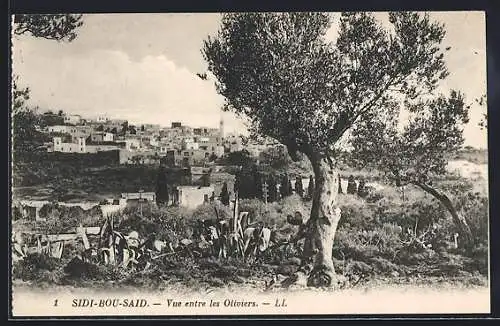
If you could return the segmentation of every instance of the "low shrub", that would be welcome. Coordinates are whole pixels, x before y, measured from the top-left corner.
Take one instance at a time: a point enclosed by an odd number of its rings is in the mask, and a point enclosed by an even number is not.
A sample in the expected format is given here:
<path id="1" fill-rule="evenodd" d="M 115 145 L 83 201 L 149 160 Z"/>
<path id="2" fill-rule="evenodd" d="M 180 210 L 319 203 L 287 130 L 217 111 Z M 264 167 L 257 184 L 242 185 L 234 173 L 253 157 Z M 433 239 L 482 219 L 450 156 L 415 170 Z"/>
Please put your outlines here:
<path id="1" fill-rule="evenodd" d="M 355 227 L 361 229 L 370 229 L 374 224 L 374 214 L 373 210 L 367 203 L 352 195 L 339 195 L 338 200 L 341 210 L 341 218 L 339 222 L 339 227 Z"/>
<path id="2" fill-rule="evenodd" d="M 32 254 L 28 254 L 24 259 L 19 261 L 14 264 L 12 272 L 13 278 L 21 279 L 24 281 L 40 281 L 47 280 L 47 278 L 50 278 L 50 273 L 56 271 L 60 266 L 60 262 L 58 259 L 42 254 L 34 253 Z"/>
<path id="3" fill-rule="evenodd" d="M 286 221 L 286 217 L 281 213 L 279 203 L 270 203 L 266 204 L 262 201 L 257 199 L 242 199 L 239 204 L 239 211 L 242 212 L 244 211 L 249 212 L 249 221 L 255 222 L 259 221 L 269 226 L 275 224 L 279 225 L 281 221 Z"/>
<path id="4" fill-rule="evenodd" d="M 350 259 L 360 261 L 367 261 L 371 258 L 376 257 L 382 257 L 390 260 L 394 260 L 398 252 L 401 248 L 401 241 L 398 233 L 393 231 L 388 231 L 388 226 L 381 227 L 377 227 L 373 230 L 363 230 L 352 228 L 341 228 L 337 231 L 333 254 L 338 259 Z"/>
<path id="5" fill-rule="evenodd" d="M 192 212 L 191 217 L 198 220 L 210 220 L 218 218 L 221 219 L 229 219 L 232 217 L 233 213 L 228 206 L 220 205 L 216 203 L 206 203 L 199 206 Z"/>

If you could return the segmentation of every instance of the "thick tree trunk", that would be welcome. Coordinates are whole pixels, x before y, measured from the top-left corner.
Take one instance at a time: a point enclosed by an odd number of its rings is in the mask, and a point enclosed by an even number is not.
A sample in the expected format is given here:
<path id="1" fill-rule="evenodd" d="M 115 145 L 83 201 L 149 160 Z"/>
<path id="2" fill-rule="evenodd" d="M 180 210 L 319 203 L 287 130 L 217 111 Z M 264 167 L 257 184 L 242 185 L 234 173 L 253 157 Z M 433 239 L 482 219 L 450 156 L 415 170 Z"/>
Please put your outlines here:
<path id="1" fill-rule="evenodd" d="M 466 245 L 472 243 L 472 234 L 471 230 L 466 221 L 464 217 L 457 212 L 452 202 L 447 195 L 439 191 L 424 183 L 420 182 L 411 182 L 430 194 L 441 202 L 445 208 L 449 211 L 452 217 L 453 221 L 458 228 L 461 236 L 462 236 Z"/>
<path id="2" fill-rule="evenodd" d="M 312 158 L 311 162 L 313 166 L 315 177 L 315 188 L 310 218 L 307 223 L 307 233 L 304 250 L 304 260 L 303 265 L 308 267 L 310 271 L 307 282 L 307 286 L 322 287 L 334 286 L 336 282 L 336 276 L 332 258 L 332 254 L 334 239 L 340 217 L 340 208 L 336 207 L 336 202 L 338 182 L 338 175 L 334 170 L 329 161 L 325 158 L 318 159 Z"/>

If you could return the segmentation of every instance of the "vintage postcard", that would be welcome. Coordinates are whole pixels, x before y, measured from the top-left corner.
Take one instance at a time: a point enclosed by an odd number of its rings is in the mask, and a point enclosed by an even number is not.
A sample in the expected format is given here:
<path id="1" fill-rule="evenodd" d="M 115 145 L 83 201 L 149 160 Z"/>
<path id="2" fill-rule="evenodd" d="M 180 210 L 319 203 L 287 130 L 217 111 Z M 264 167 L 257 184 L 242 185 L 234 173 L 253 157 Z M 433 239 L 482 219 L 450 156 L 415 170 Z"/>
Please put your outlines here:
<path id="1" fill-rule="evenodd" d="M 452 12 L 349 12 L 82 14 L 12 15 L 12 140 L 11 275 L 13 317 L 152 316 L 430 314 L 490 313 L 488 170 L 485 13 L 478 11 Z"/>

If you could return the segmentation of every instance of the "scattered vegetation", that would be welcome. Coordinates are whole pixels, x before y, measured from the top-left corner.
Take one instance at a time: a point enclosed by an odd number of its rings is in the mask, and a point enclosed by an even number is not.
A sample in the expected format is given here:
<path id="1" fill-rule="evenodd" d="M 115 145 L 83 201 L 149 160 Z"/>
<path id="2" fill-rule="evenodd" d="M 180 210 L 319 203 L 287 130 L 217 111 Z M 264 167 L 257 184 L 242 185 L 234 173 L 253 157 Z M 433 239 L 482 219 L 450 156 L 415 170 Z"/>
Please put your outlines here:
<path id="1" fill-rule="evenodd" d="M 474 246 L 470 248 L 455 248 L 454 235 L 457 231 L 446 211 L 437 200 L 423 194 L 416 188 L 407 188 L 404 202 L 396 188 L 386 189 L 363 199 L 355 194 L 341 194 L 339 200 L 342 210 L 342 215 L 335 240 L 333 255 L 336 272 L 346 279 L 344 286 L 356 286 L 379 280 L 390 280 L 394 283 L 409 282 L 422 283 L 426 278 L 430 283 L 449 279 L 470 286 L 486 285 L 488 272 L 488 200 L 483 194 L 471 193 L 472 185 L 464 180 L 447 186 L 455 199 L 456 205 L 467 218 L 474 236 Z M 212 257 L 180 257 L 173 255 L 157 261 L 145 270 L 123 269 L 107 266 L 99 266 L 71 261 L 78 249 L 68 245 L 62 261 L 34 254 L 14 264 L 13 278 L 40 284 L 70 284 L 78 286 L 96 286 L 111 281 L 115 286 L 119 284 L 146 287 L 164 286 L 176 283 L 194 287 L 207 286 L 224 286 L 249 282 L 264 286 L 263 282 L 271 280 L 276 275 L 289 276 L 298 270 L 300 263 L 300 248 L 286 245 L 271 249 L 257 259 L 245 260 L 235 257 L 222 258 Z M 126 234 L 135 230 L 143 237 L 154 234 L 156 238 L 172 243 L 178 243 L 183 239 L 193 239 L 198 221 L 212 219 L 217 215 L 228 220 L 232 213 L 229 207 L 219 204 L 203 204 L 193 211 L 177 207 L 158 207 L 151 205 L 144 205 L 142 212 L 136 207 L 127 208 L 122 214 L 115 216 L 115 228 Z M 266 204 L 259 199 L 245 199 L 240 201 L 240 210 L 249 212 L 249 222 L 259 221 L 274 230 L 280 231 L 278 235 L 284 243 L 296 234 L 297 227 L 286 223 L 287 216 L 299 211 L 306 220 L 312 203 L 294 194 L 276 202 Z M 102 217 L 93 217 L 89 214 L 75 214 L 65 222 L 67 227 L 72 224 L 95 225 L 102 222 Z M 54 221 L 61 208 L 55 206 L 43 213 L 52 214 Z M 50 222 L 44 224 L 46 232 L 58 229 Z M 65 227 L 56 225 L 61 231 Z"/>

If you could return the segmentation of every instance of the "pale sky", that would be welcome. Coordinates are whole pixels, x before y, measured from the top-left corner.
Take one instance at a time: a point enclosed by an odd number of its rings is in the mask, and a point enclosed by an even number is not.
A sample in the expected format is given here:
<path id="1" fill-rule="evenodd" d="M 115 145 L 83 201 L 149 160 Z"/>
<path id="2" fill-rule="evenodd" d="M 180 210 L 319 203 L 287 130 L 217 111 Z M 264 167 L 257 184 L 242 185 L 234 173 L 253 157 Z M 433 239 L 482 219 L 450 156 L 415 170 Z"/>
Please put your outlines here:
<path id="1" fill-rule="evenodd" d="M 167 126 L 173 121 L 180 121 L 191 126 L 217 127 L 221 116 L 222 97 L 216 93 L 213 83 L 199 79 L 195 74 L 206 72 L 207 66 L 201 54 L 202 41 L 209 35 L 215 34 L 220 24 L 220 15 L 212 13 L 190 14 L 94 14 L 84 15 L 84 25 L 77 31 L 78 37 L 71 43 L 53 41 L 35 38 L 28 35 L 15 36 L 13 40 L 13 72 L 19 76 L 21 85 L 31 88 L 31 104 L 45 110 L 62 110 L 88 117 L 104 114 L 111 118 L 128 119 L 132 124 L 157 123 Z M 452 47 L 445 57 L 451 74 L 443 85 L 444 89 L 454 88 L 463 91 L 469 101 L 486 93 L 486 57 L 485 18 L 482 12 L 431 13 L 432 18 L 445 23 L 447 32 L 443 45 Z M 487 148 L 486 132 L 480 130 L 477 125 L 486 109 L 473 105 L 470 112 L 470 122 L 465 129 L 466 145 Z M 223 113 L 226 132 L 241 131 L 245 128 L 242 122 L 229 113 Z M 327 37 L 333 39 L 337 36 L 335 23 Z M 387 13 L 376 13 L 377 18 L 387 22 Z"/>

